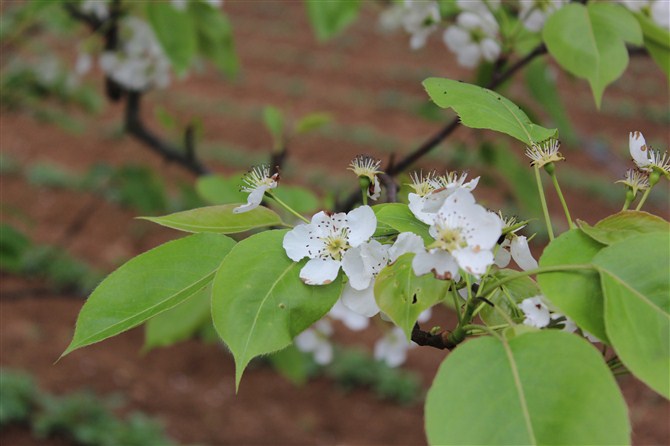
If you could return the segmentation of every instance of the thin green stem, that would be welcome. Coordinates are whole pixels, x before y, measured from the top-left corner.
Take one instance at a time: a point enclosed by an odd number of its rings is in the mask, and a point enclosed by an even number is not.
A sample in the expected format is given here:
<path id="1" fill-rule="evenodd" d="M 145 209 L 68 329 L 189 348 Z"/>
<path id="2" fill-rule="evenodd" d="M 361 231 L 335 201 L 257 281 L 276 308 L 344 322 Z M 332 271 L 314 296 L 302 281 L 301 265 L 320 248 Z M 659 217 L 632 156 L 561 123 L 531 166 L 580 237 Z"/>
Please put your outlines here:
<path id="1" fill-rule="evenodd" d="M 264 192 L 268 197 L 272 199 L 289 212 L 309 225 L 310 221 L 309 220 L 300 214 L 289 206 L 275 195 L 268 191 Z"/>
<path id="2" fill-rule="evenodd" d="M 454 305 L 454 308 L 456 312 L 459 325 L 461 322 L 461 316 L 460 305 L 461 307 L 460 297 L 456 288 L 455 284 L 452 284 L 452 287 L 448 294 L 451 294 Z"/>
<path id="3" fill-rule="evenodd" d="M 540 199 L 546 224 L 548 234 L 550 241 L 554 239 L 554 235 L 549 214 L 540 174 L 539 167 L 535 164 L 534 168 L 537 185 Z"/>
<path id="4" fill-rule="evenodd" d="M 626 211 L 629 207 L 632 201 L 627 198 L 626 199 L 622 208 L 621 211 Z"/>
<path id="5" fill-rule="evenodd" d="M 576 227 L 572 219 L 565 199 L 563 195 L 555 173 L 551 173 L 551 178 L 561 203 L 570 229 L 574 229 Z"/>
<path id="6" fill-rule="evenodd" d="M 499 339 L 501 339 L 501 338 L 500 334 L 499 334 L 490 328 L 482 325 L 474 324 L 467 324 L 462 327 L 465 331 L 477 330 L 488 333 L 489 334 Z"/>
<path id="7" fill-rule="evenodd" d="M 558 265 L 541 267 L 524 271 L 520 271 L 515 274 L 510 274 L 487 286 L 478 294 L 481 296 L 486 297 L 497 288 L 509 282 L 517 279 L 521 277 L 552 272 L 579 271 L 580 270 L 595 270 L 596 266 L 589 264 L 576 264 L 574 265 Z"/>
<path id="8" fill-rule="evenodd" d="M 645 202 L 651 191 L 651 187 L 649 187 L 649 188 L 645 190 L 643 195 L 640 200 L 636 208 L 636 211 L 639 211 Z"/>

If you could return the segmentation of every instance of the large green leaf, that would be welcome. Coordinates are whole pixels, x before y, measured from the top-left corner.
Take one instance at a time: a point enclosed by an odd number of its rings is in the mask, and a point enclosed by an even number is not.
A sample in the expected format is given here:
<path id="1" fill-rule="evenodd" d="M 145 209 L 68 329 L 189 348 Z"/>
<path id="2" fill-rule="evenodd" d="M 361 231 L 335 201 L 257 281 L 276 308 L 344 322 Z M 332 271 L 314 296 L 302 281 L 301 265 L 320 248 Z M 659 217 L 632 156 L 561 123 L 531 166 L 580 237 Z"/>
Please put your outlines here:
<path id="1" fill-rule="evenodd" d="M 196 190 L 201 197 L 210 204 L 223 204 L 238 203 L 246 201 L 248 194 L 240 190 L 242 173 L 238 175 L 233 175 L 227 178 L 220 175 L 208 175 L 199 177 L 196 183 Z"/>
<path id="2" fill-rule="evenodd" d="M 594 226 L 590 226 L 585 222 L 577 220 L 582 231 L 598 242 L 606 245 L 610 245 L 617 242 L 639 234 L 646 233 L 670 231 L 670 224 L 661 217 L 641 211 L 622 211 L 597 222 Z"/>
<path id="3" fill-rule="evenodd" d="M 212 315 L 216 330 L 232 352 L 236 365 L 236 384 L 238 388 L 244 370 L 250 360 L 257 356 L 277 351 L 291 344 L 293 338 L 326 314 L 341 295 L 342 282 L 340 276 L 331 284 L 323 286 L 308 286 L 301 281 L 299 273 L 305 262 L 295 263 L 288 258 L 282 245 L 286 230 L 275 230 L 260 233 L 239 242 L 222 263 L 215 277 L 212 294 Z"/>
<path id="4" fill-rule="evenodd" d="M 157 347 L 166 347 L 191 338 L 202 329 L 204 325 L 211 322 L 211 306 L 210 301 L 211 287 L 205 287 L 182 303 L 148 320 L 145 326 L 145 340 L 143 349 L 145 352 Z"/>
<path id="5" fill-rule="evenodd" d="M 543 141 L 556 135 L 557 129 L 548 129 L 532 123 L 526 114 L 515 104 L 508 99 L 493 91 L 478 86 L 449 79 L 439 78 L 428 78 L 423 83 L 424 87 L 432 100 L 439 106 L 443 108 L 453 108 L 465 126 L 475 128 L 489 129 L 507 134 L 529 145 Z"/>
<path id="6" fill-rule="evenodd" d="M 393 264 L 386 267 L 377 276 L 374 287 L 375 299 L 381 311 L 388 315 L 395 324 L 402 328 L 408 339 L 411 339 L 411 332 L 420 314 L 441 300 L 445 298 L 451 282 L 437 279 L 432 274 L 424 275 L 419 277 L 415 275 L 412 266 L 413 253 L 401 255 Z"/>
<path id="7" fill-rule="evenodd" d="M 196 32 L 196 25 L 192 16 L 185 11 L 180 11 L 175 8 L 168 2 L 147 2 L 146 5 L 148 18 L 151 25 L 161 46 L 177 72 L 182 73 L 188 68 L 197 50 L 198 43 Z"/>
<path id="8" fill-rule="evenodd" d="M 399 232 L 412 232 L 422 237 L 426 243 L 431 243 L 435 240 L 430 235 L 428 230 L 429 226 L 416 218 L 407 205 L 399 203 L 390 203 L 373 208 L 377 217 L 378 227 L 389 227 Z"/>
<path id="9" fill-rule="evenodd" d="M 235 52 L 232 28 L 230 22 L 222 10 L 215 8 L 203 2 L 197 1 L 189 1 L 189 12 L 197 24 L 196 31 L 198 51 L 211 60 L 217 68 L 227 75 L 232 77 L 236 75 L 239 69 L 239 61 Z"/>
<path id="10" fill-rule="evenodd" d="M 649 17 L 641 13 L 636 13 L 635 15 L 641 27 L 643 34 L 645 47 L 649 52 L 653 59 L 666 75 L 670 82 L 670 30 L 661 27 Z"/>
<path id="11" fill-rule="evenodd" d="M 523 276 L 506 283 L 494 290 L 492 294 L 488 296 L 488 300 L 496 306 L 485 305 L 480 313 L 481 319 L 489 326 L 499 325 L 508 323 L 507 318 L 500 314 L 500 310 L 516 322 L 523 320 L 523 316 L 517 308 L 517 304 L 525 299 L 539 295 L 541 292 L 536 282 L 527 276 Z M 496 280 L 502 279 L 511 275 L 519 274 L 518 272 L 510 269 L 499 270 L 494 276 Z"/>
<path id="12" fill-rule="evenodd" d="M 314 211 L 319 205 L 319 199 L 311 190 L 300 186 L 291 186 L 283 185 L 273 190 L 273 194 L 298 213 L 305 213 Z M 277 205 L 277 208 L 285 212 L 287 211 L 284 208 Z"/>
<path id="13" fill-rule="evenodd" d="M 590 332 L 605 343 L 607 339 L 604 320 L 604 307 L 599 275 L 595 269 L 545 273 L 538 275 L 538 282 L 543 293 L 560 311 L 576 322 L 578 326 Z M 590 264 L 593 258 L 604 246 L 587 236 L 581 230 L 575 229 L 567 232 L 552 241 L 547 247 L 541 257 L 539 263 L 540 267 L 563 265 L 569 265 Z"/>
<path id="14" fill-rule="evenodd" d="M 79 313 L 73 338 L 62 357 L 78 348 L 98 342 L 134 327 L 184 301 L 211 282 L 218 267 L 223 259 L 236 243 L 226 236 L 214 234 L 196 234 L 164 244 L 132 259 L 108 276 L 93 292 Z"/>
<path id="15" fill-rule="evenodd" d="M 640 26 L 631 13 L 618 5 L 599 2 L 585 5 L 574 3 L 569 4 L 557 11 L 549 17 L 543 29 L 543 38 L 550 53 L 563 68 L 578 77 L 587 79 L 590 84 L 596 104 L 599 108 L 605 87 L 621 76 L 628 64 L 629 59 L 626 43 L 641 45 L 643 41 Z"/>
<path id="16" fill-rule="evenodd" d="M 343 30 L 357 18 L 360 7 L 360 0 L 331 0 L 327 1 L 319 0 L 305 0 L 308 16 L 315 34 L 318 40 L 324 41 L 334 36 Z"/>
<path id="17" fill-rule="evenodd" d="M 243 232 L 253 229 L 272 226 L 283 225 L 282 219 L 274 211 L 261 206 L 246 212 L 236 214 L 232 211 L 240 204 L 223 205 L 204 207 L 175 213 L 160 217 L 141 217 L 141 218 L 164 226 L 183 231 L 196 233 L 207 232 L 229 234 Z"/>
<path id="18" fill-rule="evenodd" d="M 644 234 L 628 238 L 604 249 L 593 258 L 593 263 L 599 267 L 605 301 L 605 323 L 607 332 L 612 345 L 623 362 L 635 375 L 665 397 L 670 399 L 670 233 L 667 232 Z"/>
<path id="19" fill-rule="evenodd" d="M 537 445 L 541 444 L 564 445 L 621 445 L 630 443 L 630 429 L 625 402 L 616 383 L 598 351 L 578 336 L 554 330 L 545 330 L 523 334 L 510 340 L 500 340 L 490 337 L 469 341 L 452 352 L 442 364 L 428 393 L 425 408 L 426 430 L 429 443 L 435 445 Z"/>

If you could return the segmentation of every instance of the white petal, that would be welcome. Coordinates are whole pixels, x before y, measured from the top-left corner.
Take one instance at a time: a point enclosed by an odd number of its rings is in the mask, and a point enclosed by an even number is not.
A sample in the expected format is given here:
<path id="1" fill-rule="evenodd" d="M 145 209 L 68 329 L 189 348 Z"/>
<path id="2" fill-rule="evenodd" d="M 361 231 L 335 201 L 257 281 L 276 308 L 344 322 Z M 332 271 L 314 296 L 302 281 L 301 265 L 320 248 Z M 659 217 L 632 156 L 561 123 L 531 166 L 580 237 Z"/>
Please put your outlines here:
<path id="1" fill-rule="evenodd" d="M 337 231 L 346 225 L 346 213 L 339 213 L 331 214 L 321 211 L 313 216 L 310 223 L 313 227 L 316 235 L 321 236 L 325 236 Z"/>
<path id="2" fill-rule="evenodd" d="M 329 315 L 332 318 L 340 321 L 351 330 L 356 331 L 362 330 L 368 327 L 369 323 L 369 318 L 349 308 L 343 304 L 342 299 L 349 289 L 352 293 L 361 293 L 363 292 L 354 290 L 346 284 L 344 289 L 342 298 L 340 298 L 330 310 Z"/>
<path id="3" fill-rule="evenodd" d="M 431 225 L 434 221 L 435 215 L 434 213 L 428 213 L 423 211 L 424 206 L 426 201 L 425 197 L 422 197 L 417 194 L 413 193 L 408 194 L 409 203 L 408 207 L 417 219 L 427 224 Z"/>
<path id="4" fill-rule="evenodd" d="M 650 162 L 649 157 L 649 151 L 648 151 L 645 139 L 641 133 L 637 131 L 629 133 L 629 148 L 630 154 L 634 161 L 637 166 L 641 168 L 648 166 Z"/>
<path id="5" fill-rule="evenodd" d="M 666 0 L 658 0 L 651 3 L 651 11 L 650 11 L 652 20 L 658 24 L 661 27 L 665 29 L 670 29 L 670 3 Z"/>
<path id="6" fill-rule="evenodd" d="M 295 337 L 294 342 L 295 346 L 302 352 L 309 352 L 313 351 L 316 347 L 318 343 L 318 336 L 314 329 L 308 328 L 297 336 Z"/>
<path id="7" fill-rule="evenodd" d="M 458 276 L 458 265 L 454 257 L 450 253 L 438 249 L 434 249 L 429 252 L 421 252 L 415 255 L 412 264 L 414 272 L 418 276 L 433 272 L 437 278 L 451 280 L 449 279 L 457 280 Z"/>
<path id="8" fill-rule="evenodd" d="M 375 175 L 368 189 L 367 194 L 371 199 L 376 200 L 380 197 L 381 193 L 381 189 L 379 181 L 377 176 Z"/>
<path id="9" fill-rule="evenodd" d="M 349 284 L 354 288 L 358 290 L 362 290 L 368 287 L 370 282 L 372 279 L 372 271 L 366 268 L 361 252 L 361 248 L 355 247 L 346 251 L 342 258 L 342 268 L 349 279 Z"/>
<path id="10" fill-rule="evenodd" d="M 310 259 L 300 271 L 300 277 L 307 285 L 323 285 L 331 283 L 336 279 L 340 268 L 340 262 L 332 259 Z"/>
<path id="11" fill-rule="evenodd" d="M 537 296 L 525 299 L 519 304 L 519 308 L 523 311 L 526 317 L 523 323 L 527 325 L 533 326 L 538 328 L 542 328 L 548 325 L 550 321 L 550 315 L 549 310 L 542 300 L 541 296 Z"/>
<path id="12" fill-rule="evenodd" d="M 496 60 L 500 54 L 501 48 L 499 43 L 494 40 L 490 38 L 485 38 L 480 44 L 481 52 L 485 60 L 492 62 Z"/>
<path id="13" fill-rule="evenodd" d="M 333 348 L 331 344 L 323 338 L 314 351 L 314 359 L 317 364 L 322 365 L 327 365 L 332 361 L 333 357 Z"/>
<path id="14" fill-rule="evenodd" d="M 249 193 L 247 200 L 247 204 L 237 207 L 233 211 L 233 213 L 241 213 L 249 211 L 259 206 L 262 201 L 264 194 L 268 187 L 264 185 L 261 185 Z"/>
<path id="15" fill-rule="evenodd" d="M 538 268 L 538 263 L 533 257 L 530 251 L 526 236 L 516 236 L 512 241 L 510 247 L 511 256 L 522 270 L 528 270 Z"/>
<path id="16" fill-rule="evenodd" d="M 453 254 L 461 268 L 474 275 L 479 276 L 485 273 L 488 267 L 493 264 L 494 259 L 492 251 L 486 250 L 481 250 L 477 251 L 470 248 L 455 250 Z"/>
<path id="17" fill-rule="evenodd" d="M 347 225 L 350 230 L 348 237 L 349 244 L 354 247 L 355 247 L 368 240 L 374 233 L 376 229 L 377 220 L 373 210 L 370 206 L 361 206 L 349 212 L 346 216 Z"/>
<path id="18" fill-rule="evenodd" d="M 471 42 L 470 34 L 464 29 L 457 26 L 451 26 L 447 28 L 443 35 L 443 40 L 445 44 L 451 51 L 456 52 L 463 46 Z"/>
<path id="19" fill-rule="evenodd" d="M 425 249 L 423 239 L 419 236 L 410 232 L 405 232 L 400 234 L 394 244 L 389 250 L 389 258 L 390 262 L 394 262 L 402 255 L 408 253 L 414 253 L 425 252 Z"/>
<path id="20" fill-rule="evenodd" d="M 286 234 L 283 240 L 283 246 L 289 258 L 294 261 L 298 261 L 305 257 L 313 258 L 323 243 L 319 238 L 310 238 L 313 231 L 312 225 L 300 224 Z"/>
<path id="21" fill-rule="evenodd" d="M 511 255 L 507 248 L 509 248 L 510 243 L 509 240 L 505 239 L 496 252 L 494 256 L 494 264 L 500 268 L 505 268 L 509 264 L 511 259 Z"/>
<path id="22" fill-rule="evenodd" d="M 417 319 L 417 322 L 422 323 L 424 323 L 428 321 L 432 316 L 432 308 L 428 308 L 421 313 L 420 314 Z"/>
<path id="23" fill-rule="evenodd" d="M 476 67 L 479 62 L 481 58 L 481 54 L 480 47 L 476 44 L 472 43 L 461 47 L 457 54 L 457 59 L 459 64 L 464 67 L 468 68 L 472 68 Z"/>
<path id="24" fill-rule="evenodd" d="M 356 290 L 347 283 L 344 288 L 341 298 L 343 305 L 355 313 L 369 318 L 375 316 L 380 310 L 376 302 L 374 295 L 374 282 L 372 282 L 368 288 L 361 290 Z"/>

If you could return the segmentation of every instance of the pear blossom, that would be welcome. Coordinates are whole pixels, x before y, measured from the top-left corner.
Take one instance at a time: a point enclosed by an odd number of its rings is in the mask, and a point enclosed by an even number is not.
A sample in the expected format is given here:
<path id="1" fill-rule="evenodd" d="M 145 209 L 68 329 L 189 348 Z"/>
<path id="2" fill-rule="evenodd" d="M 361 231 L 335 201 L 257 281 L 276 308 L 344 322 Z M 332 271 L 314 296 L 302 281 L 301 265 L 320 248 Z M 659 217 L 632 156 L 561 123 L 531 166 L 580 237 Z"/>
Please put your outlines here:
<path id="1" fill-rule="evenodd" d="M 544 300 L 543 296 L 540 295 L 524 299 L 519 305 L 519 308 L 523 311 L 525 318 L 523 322 L 524 324 L 538 328 L 546 327 L 550 323 L 551 319 L 550 311 Z"/>
<path id="2" fill-rule="evenodd" d="M 307 353 L 312 353 L 315 363 L 322 365 L 327 365 L 333 360 L 333 347 L 329 340 L 333 333 L 333 329 L 330 323 L 327 319 L 321 319 L 312 326 L 301 333 L 294 339 L 295 346 L 301 351 Z"/>
<path id="3" fill-rule="evenodd" d="M 458 5 L 463 11 L 458 16 L 454 25 L 448 27 L 443 36 L 444 42 L 451 51 L 456 53 L 459 65 L 469 68 L 474 68 L 482 59 L 491 62 L 497 59 L 501 51 L 501 46 L 497 39 L 499 27 L 497 22 L 490 9 L 496 9 L 500 3 L 495 1 L 485 2 L 481 0 L 459 0 Z"/>
<path id="4" fill-rule="evenodd" d="M 385 363 L 390 367 L 396 367 L 404 363 L 407 357 L 407 351 L 417 345 L 407 340 L 404 331 L 395 325 L 392 329 L 387 331 L 384 336 L 375 343 L 374 350 L 374 358 Z"/>
<path id="5" fill-rule="evenodd" d="M 623 180 L 616 181 L 616 183 L 622 183 L 633 192 L 633 196 L 636 196 L 639 191 L 644 191 L 650 188 L 648 175 L 636 169 L 629 169 L 626 174 Z"/>
<path id="6" fill-rule="evenodd" d="M 314 215 L 309 224 L 300 224 L 286 234 L 283 241 L 283 246 L 289 258 L 297 262 L 306 257 L 310 259 L 301 270 L 300 277 L 307 285 L 322 285 L 331 283 L 337 276 L 341 267 L 349 279 L 349 284 L 355 289 L 362 290 L 368 287 L 377 269 L 386 262 L 384 248 L 381 244 L 375 241 L 368 242 L 376 228 L 377 222 L 375 214 L 369 206 L 361 206 L 347 213 L 327 213 L 322 211 Z"/>
<path id="7" fill-rule="evenodd" d="M 120 45 L 116 51 L 104 51 L 99 60 L 100 66 L 106 75 L 129 90 L 140 91 L 155 87 L 164 88 L 170 83 L 170 63 L 151 28 L 145 21 L 133 16 L 127 16 L 120 21 Z"/>
<path id="8" fill-rule="evenodd" d="M 346 327 L 353 331 L 359 331 L 368 327 L 369 323 L 369 318 L 358 313 L 350 309 L 342 303 L 342 298 L 340 298 L 331 309 L 328 314 L 330 318 L 341 321 Z"/>
<path id="9" fill-rule="evenodd" d="M 369 180 L 369 184 L 367 192 L 367 196 L 374 200 L 378 199 L 381 193 L 381 189 L 378 177 L 377 175 L 383 173 L 379 169 L 382 162 L 366 155 L 359 155 L 353 159 L 348 169 L 352 171 L 360 178 L 366 178 Z"/>
<path id="10" fill-rule="evenodd" d="M 634 162 L 639 170 L 646 172 L 658 171 L 666 176 L 670 176 L 670 160 L 666 151 L 663 155 L 660 151 L 654 150 L 648 147 L 644 138 L 641 132 L 637 131 L 629 133 L 629 150 Z"/>
<path id="11" fill-rule="evenodd" d="M 402 18 L 402 24 L 406 32 L 411 35 L 410 46 L 413 51 L 422 48 L 425 44 L 429 35 L 436 30 L 441 19 L 440 14 L 439 6 L 436 1 L 416 0 L 405 0 L 404 5 L 404 14 Z"/>
<path id="12" fill-rule="evenodd" d="M 486 270 L 494 261 L 493 249 L 502 232 L 503 223 L 499 216 L 475 203 L 475 199 L 468 190 L 460 188 L 447 198 L 437 214 L 434 222 L 429 229 L 429 233 L 435 240 L 428 250 L 416 254 L 412 263 L 415 274 L 422 275 L 432 271 L 439 278 L 456 280 L 460 268 L 476 276 L 484 274 Z"/>
<path id="13" fill-rule="evenodd" d="M 422 172 L 409 174 L 412 181 L 411 186 L 415 192 L 408 194 L 409 208 L 417 219 L 429 225 L 433 223 L 437 212 L 443 204 L 445 199 L 459 188 L 463 188 L 470 191 L 475 189 L 479 181 L 478 177 L 466 183 L 467 173 L 458 174 L 454 172 L 446 172 L 445 175 L 438 176 L 436 172 L 432 171 L 424 176 Z"/>
<path id="14" fill-rule="evenodd" d="M 559 151 L 560 147 L 560 143 L 557 139 L 551 138 L 538 144 L 533 144 L 531 147 L 527 147 L 525 153 L 527 157 L 531 159 L 531 166 L 535 166 L 542 167 L 550 163 L 557 162 L 565 159 Z"/>
<path id="15" fill-rule="evenodd" d="M 519 16 L 525 27 L 529 30 L 534 32 L 538 32 L 543 28 L 544 24 L 548 17 L 566 4 L 567 4 L 567 0 L 519 0 L 520 6 Z"/>
<path id="16" fill-rule="evenodd" d="M 239 206 L 233 209 L 233 213 L 242 213 L 254 209 L 260 205 L 264 196 L 265 192 L 278 186 L 279 177 L 279 173 L 270 174 L 270 165 L 253 166 L 244 176 L 242 181 L 244 185 L 241 187 L 241 191 L 249 193 L 246 204 Z"/>
<path id="17" fill-rule="evenodd" d="M 503 268 L 507 266 L 512 258 L 523 271 L 537 268 L 538 264 L 532 255 L 529 248 L 527 238 L 524 236 L 520 236 L 515 234 L 511 234 L 511 239 L 506 237 L 495 255 L 495 263 L 498 267 Z"/>

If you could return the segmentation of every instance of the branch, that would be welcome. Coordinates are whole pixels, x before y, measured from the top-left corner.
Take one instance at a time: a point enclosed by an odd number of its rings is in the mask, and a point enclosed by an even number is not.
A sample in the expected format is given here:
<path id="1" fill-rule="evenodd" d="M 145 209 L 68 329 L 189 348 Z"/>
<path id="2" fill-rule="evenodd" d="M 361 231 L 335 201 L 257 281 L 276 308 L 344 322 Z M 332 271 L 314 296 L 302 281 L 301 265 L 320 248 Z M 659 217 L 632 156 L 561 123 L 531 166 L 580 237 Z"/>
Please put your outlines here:
<path id="1" fill-rule="evenodd" d="M 135 91 L 127 91 L 126 98 L 125 121 L 125 130 L 146 145 L 149 149 L 162 156 L 165 160 L 175 162 L 197 175 L 204 175 L 209 173 L 210 171 L 196 159 L 192 145 L 183 151 L 164 140 L 159 137 L 146 128 L 140 117 L 140 104 L 142 93 Z M 188 130 L 187 132 L 187 142 L 188 140 Z"/>
<path id="2" fill-rule="evenodd" d="M 459 127 L 460 121 L 458 117 L 456 117 L 412 152 L 407 155 L 395 164 L 385 169 L 385 173 L 392 177 L 402 172 L 421 158 L 437 147 L 438 145 Z M 485 88 L 493 90 L 502 84 L 522 68 L 528 64 L 537 57 L 546 53 L 548 48 L 543 44 L 539 44 L 536 48 L 501 73 L 494 73 L 492 79 Z M 350 194 L 339 210 L 341 211 L 351 209 L 358 201 L 360 194 L 356 191 Z"/>
<path id="3" fill-rule="evenodd" d="M 437 334 L 432 334 L 428 332 L 421 330 L 419 324 L 415 322 L 411 335 L 411 340 L 420 346 L 428 346 L 443 350 L 445 349 L 450 350 L 456 347 L 457 343 L 452 342 L 449 338 L 449 331 L 443 331 Z"/>

